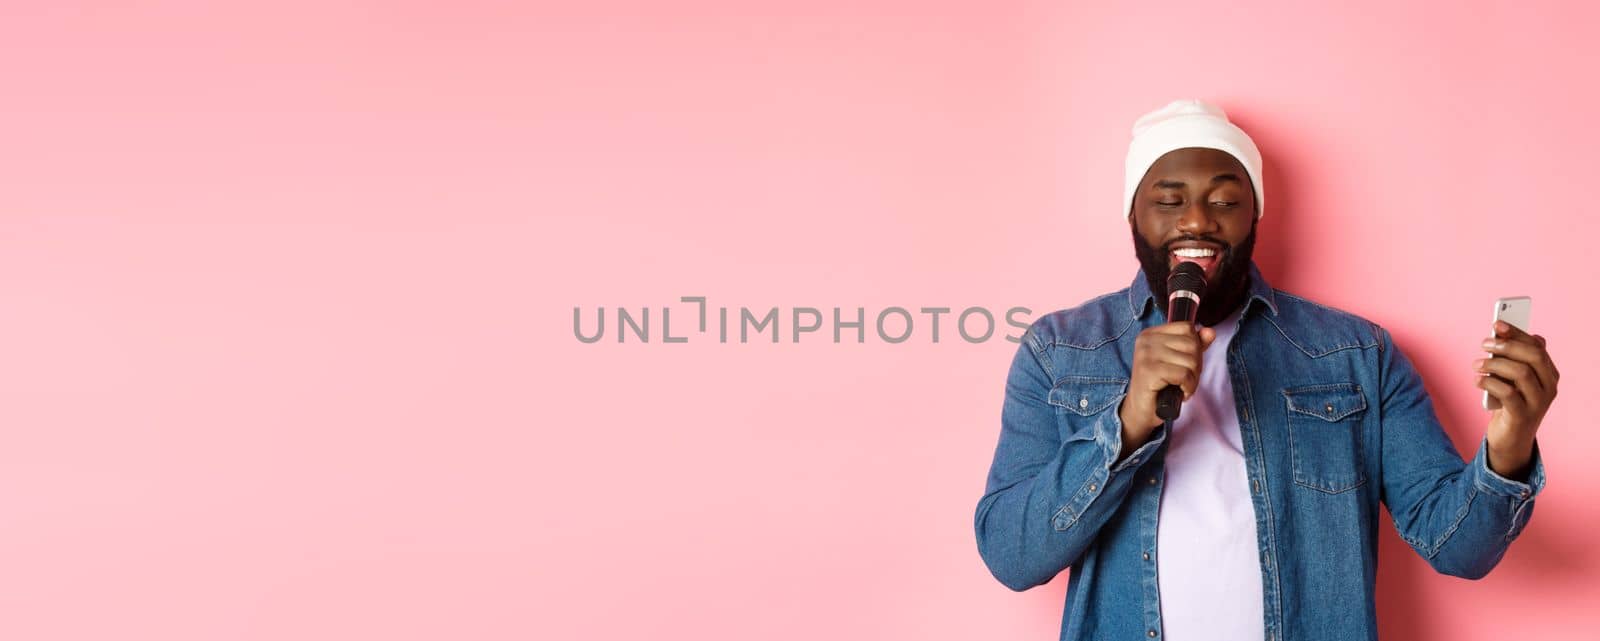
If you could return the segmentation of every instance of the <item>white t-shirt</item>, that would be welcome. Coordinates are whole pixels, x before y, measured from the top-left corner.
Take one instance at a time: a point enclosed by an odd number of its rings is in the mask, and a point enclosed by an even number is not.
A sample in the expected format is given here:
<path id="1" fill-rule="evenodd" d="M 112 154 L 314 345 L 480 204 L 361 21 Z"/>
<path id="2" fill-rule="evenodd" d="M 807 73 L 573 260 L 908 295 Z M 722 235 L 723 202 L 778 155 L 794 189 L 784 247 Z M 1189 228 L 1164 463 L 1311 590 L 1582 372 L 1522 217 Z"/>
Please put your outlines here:
<path id="1" fill-rule="evenodd" d="M 1198 392 L 1182 405 L 1180 417 L 1173 425 L 1165 461 L 1165 477 L 1159 511 L 1157 565 L 1163 637 L 1167 641 L 1255 641 L 1264 639 L 1262 574 L 1256 524 L 1234 398 L 1226 361 L 1227 347 L 1238 328 L 1239 311 L 1214 327 L 1218 336 L 1204 353 Z"/>

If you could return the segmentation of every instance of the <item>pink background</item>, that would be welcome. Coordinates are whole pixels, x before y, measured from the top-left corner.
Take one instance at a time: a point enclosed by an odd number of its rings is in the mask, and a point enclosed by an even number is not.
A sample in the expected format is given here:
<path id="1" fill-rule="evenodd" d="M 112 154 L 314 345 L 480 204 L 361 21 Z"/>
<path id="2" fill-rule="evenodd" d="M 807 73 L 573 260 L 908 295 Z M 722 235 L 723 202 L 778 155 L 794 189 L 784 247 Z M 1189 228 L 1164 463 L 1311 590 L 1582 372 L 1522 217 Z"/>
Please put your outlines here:
<path id="1" fill-rule="evenodd" d="M 581 344 L 571 334 L 572 307 L 673 307 L 688 330 L 686 295 L 736 307 L 1029 306 L 1038 315 L 1126 285 L 1136 267 L 1118 204 L 1127 131 L 1136 115 L 1180 96 L 1216 100 L 1256 137 L 1266 156 L 1269 205 L 1257 258 L 1273 284 L 1384 323 L 1421 368 L 1453 438 L 1469 454 L 1486 424 L 1469 371 L 1495 295 L 1532 294 L 1534 328 L 1548 337 L 1567 389 L 1539 433 L 1551 482 L 1528 529 L 1495 572 L 1479 583 L 1436 575 L 1384 525 L 1379 613 L 1390 639 L 1451 640 L 1585 634 L 1600 599 L 1595 432 L 1586 396 L 1600 372 L 1591 322 L 1597 221 L 1594 8 L 1584 3 L 1341 4 L 1338 8 L 1129 3 L 792 2 L 644 3 L 207 3 L 6 3 L 0 7 L 0 633 L 6 639 L 1053 639 L 1067 578 L 1018 595 L 992 580 L 976 552 L 971 519 L 994 447 L 1011 342 L 930 341 L 925 330 L 905 344 L 759 343 Z"/>

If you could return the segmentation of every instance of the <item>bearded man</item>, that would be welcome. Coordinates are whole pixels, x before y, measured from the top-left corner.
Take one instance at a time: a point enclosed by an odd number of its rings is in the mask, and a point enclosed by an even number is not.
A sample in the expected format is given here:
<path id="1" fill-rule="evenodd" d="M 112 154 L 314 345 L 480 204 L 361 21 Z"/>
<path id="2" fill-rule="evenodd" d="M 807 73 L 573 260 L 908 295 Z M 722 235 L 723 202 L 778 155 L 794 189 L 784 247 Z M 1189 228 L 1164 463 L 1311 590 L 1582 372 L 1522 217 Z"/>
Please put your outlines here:
<path id="1" fill-rule="evenodd" d="M 1060 639 L 1317 641 L 1378 638 L 1374 599 L 1380 504 L 1386 506 L 1401 537 L 1438 572 L 1474 580 L 1488 574 L 1527 524 L 1545 477 L 1534 434 L 1556 395 L 1558 375 L 1543 338 L 1499 322 L 1484 343 L 1477 386 L 1499 401 L 1471 462 L 1464 461 L 1442 428 L 1418 373 L 1382 326 L 1271 287 L 1250 258 L 1264 209 L 1261 152 L 1219 107 L 1196 100 L 1179 100 L 1137 119 L 1126 161 L 1124 207 L 1141 269 L 1129 287 L 1040 318 L 1026 332 L 1009 369 L 997 449 L 974 519 L 980 556 L 997 579 L 1015 591 L 1041 585 L 1071 567 Z M 1167 275 L 1182 261 L 1196 262 L 1206 275 L 1196 322 L 1167 321 Z M 1155 412 L 1158 392 L 1178 386 L 1184 398 L 1178 420 L 1165 423 Z"/>

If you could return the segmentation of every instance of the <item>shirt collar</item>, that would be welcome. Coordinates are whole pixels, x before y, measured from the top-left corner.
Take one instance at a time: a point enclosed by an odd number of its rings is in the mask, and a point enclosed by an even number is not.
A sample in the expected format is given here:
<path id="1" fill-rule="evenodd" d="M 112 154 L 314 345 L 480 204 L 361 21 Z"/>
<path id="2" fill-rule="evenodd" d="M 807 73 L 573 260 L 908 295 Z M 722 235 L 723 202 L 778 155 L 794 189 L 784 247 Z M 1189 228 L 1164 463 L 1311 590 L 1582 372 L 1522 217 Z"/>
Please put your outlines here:
<path id="1" fill-rule="evenodd" d="M 1247 315 L 1251 303 L 1258 301 L 1270 311 L 1273 316 L 1277 316 L 1278 312 L 1272 287 L 1261 274 L 1253 260 L 1249 263 L 1250 288 L 1243 315 Z M 1136 318 L 1143 318 L 1152 307 L 1154 297 L 1151 291 L 1145 274 L 1141 268 L 1136 274 L 1129 289 L 1128 299 L 1130 310 Z"/>

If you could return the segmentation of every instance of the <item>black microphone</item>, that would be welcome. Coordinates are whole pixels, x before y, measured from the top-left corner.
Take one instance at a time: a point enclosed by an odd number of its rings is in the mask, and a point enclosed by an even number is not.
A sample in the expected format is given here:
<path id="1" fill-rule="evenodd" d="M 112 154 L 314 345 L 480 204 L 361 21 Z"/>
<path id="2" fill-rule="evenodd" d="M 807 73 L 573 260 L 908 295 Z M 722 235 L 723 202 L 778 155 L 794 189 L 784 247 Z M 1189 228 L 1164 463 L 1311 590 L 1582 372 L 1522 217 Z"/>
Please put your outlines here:
<path id="1" fill-rule="evenodd" d="M 1204 269 L 1196 263 L 1189 261 L 1182 261 L 1171 272 L 1167 281 L 1167 290 L 1169 295 L 1167 316 L 1168 322 L 1182 320 L 1194 324 L 1200 304 L 1200 293 L 1205 287 Z M 1156 404 L 1156 415 L 1165 421 L 1174 421 L 1180 416 L 1180 405 L 1183 397 L 1181 387 L 1174 385 L 1170 385 L 1158 392 Z"/>

